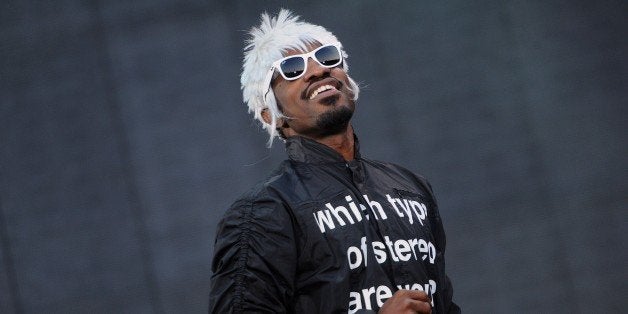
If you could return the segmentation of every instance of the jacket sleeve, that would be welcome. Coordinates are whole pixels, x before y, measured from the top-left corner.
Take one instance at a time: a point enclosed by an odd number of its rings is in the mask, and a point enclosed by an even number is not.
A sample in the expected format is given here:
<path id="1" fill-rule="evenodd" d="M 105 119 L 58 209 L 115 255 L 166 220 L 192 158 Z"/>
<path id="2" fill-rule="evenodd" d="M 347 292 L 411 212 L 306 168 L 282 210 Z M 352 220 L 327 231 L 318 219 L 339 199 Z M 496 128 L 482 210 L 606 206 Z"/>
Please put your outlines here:
<path id="1" fill-rule="evenodd" d="M 446 237 L 443 225 L 438 208 L 438 205 L 431 186 L 425 178 L 419 177 L 419 180 L 421 184 L 429 193 L 432 203 L 433 212 L 428 214 L 429 216 L 432 233 L 435 239 L 435 243 L 438 253 L 441 257 L 437 264 L 439 279 L 439 286 L 442 287 L 438 289 L 442 303 L 443 309 L 439 310 L 439 312 L 452 314 L 461 313 L 461 309 L 457 304 L 453 302 L 453 287 L 450 279 L 445 272 L 445 259 Z"/>
<path id="2" fill-rule="evenodd" d="M 237 201 L 225 214 L 218 226 L 213 256 L 209 301 L 209 313 L 240 313 L 244 312 L 267 313 L 286 313 L 294 293 L 294 280 L 297 256 L 290 216 L 281 203 L 270 199 L 259 199 Z"/>

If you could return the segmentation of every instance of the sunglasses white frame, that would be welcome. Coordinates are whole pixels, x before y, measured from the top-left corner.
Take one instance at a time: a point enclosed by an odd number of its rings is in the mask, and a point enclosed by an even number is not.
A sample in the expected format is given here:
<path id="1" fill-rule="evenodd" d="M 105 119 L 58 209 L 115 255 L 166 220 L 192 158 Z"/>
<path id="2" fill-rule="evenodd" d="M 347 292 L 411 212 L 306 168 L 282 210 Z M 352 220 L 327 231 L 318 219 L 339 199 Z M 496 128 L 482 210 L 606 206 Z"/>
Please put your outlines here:
<path id="1" fill-rule="evenodd" d="M 336 67 L 342 64 L 344 60 L 343 53 L 341 48 L 340 43 L 332 43 L 330 44 L 323 45 L 307 53 L 292 55 L 282 58 L 274 62 L 268 72 L 265 79 L 265 85 L 267 89 L 264 95 L 264 101 L 266 101 L 266 96 L 271 89 L 270 86 L 274 74 L 276 70 L 284 79 L 289 81 L 296 80 L 304 75 L 307 71 L 309 58 L 311 58 L 315 61 L 321 66 L 325 68 L 331 68 Z M 296 58 L 300 57 L 304 62 L 304 68 L 302 73 L 294 77 L 290 78 L 286 77 L 281 68 L 281 63 L 285 60 L 296 57 Z M 323 64 L 316 58 L 315 53 L 324 48 L 331 47 L 335 47 L 338 51 L 340 57 L 339 62 L 333 65 L 329 66 Z"/>

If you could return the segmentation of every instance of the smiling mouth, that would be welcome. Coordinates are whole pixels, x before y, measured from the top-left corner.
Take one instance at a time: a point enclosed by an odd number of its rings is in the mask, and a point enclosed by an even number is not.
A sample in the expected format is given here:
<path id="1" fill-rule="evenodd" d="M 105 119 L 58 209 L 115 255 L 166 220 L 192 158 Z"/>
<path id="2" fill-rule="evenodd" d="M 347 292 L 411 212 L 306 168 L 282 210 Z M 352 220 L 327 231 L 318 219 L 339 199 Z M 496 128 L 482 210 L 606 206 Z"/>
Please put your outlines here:
<path id="1" fill-rule="evenodd" d="M 337 90 L 337 88 L 335 86 L 328 84 L 321 86 L 312 92 L 312 93 L 309 97 L 310 100 L 314 99 L 317 95 L 323 92 L 330 90 Z"/>

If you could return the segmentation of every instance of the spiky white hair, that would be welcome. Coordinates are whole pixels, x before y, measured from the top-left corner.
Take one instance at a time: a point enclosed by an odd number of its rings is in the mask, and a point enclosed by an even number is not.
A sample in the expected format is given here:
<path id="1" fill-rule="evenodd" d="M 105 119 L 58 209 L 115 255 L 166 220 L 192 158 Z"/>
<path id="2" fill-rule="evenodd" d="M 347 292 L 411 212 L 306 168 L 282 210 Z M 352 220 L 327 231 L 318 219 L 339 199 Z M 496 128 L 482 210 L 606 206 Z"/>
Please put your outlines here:
<path id="1" fill-rule="evenodd" d="M 260 121 L 269 134 L 270 138 L 268 144 L 270 148 L 275 137 L 279 136 L 277 129 L 277 119 L 284 117 L 278 107 L 272 89 L 265 95 L 269 88 L 265 79 L 274 61 L 281 59 L 286 51 L 292 49 L 306 52 L 308 44 L 318 43 L 322 45 L 335 43 L 339 43 L 338 39 L 330 32 L 321 26 L 315 25 L 299 20 L 299 16 L 293 15 L 291 11 L 282 8 L 274 18 L 266 13 L 262 13 L 260 27 L 253 27 L 249 33 L 250 37 L 245 43 L 243 69 L 241 75 L 241 88 L 243 92 L 243 99 L 247 104 L 250 112 L 254 113 L 254 118 Z M 358 99 L 359 88 L 355 81 L 349 77 L 350 88 L 354 96 L 354 100 Z M 271 117 L 271 123 L 266 123 L 262 117 L 262 111 L 267 108 Z M 344 58 L 343 69 L 348 72 L 347 55 L 340 43 L 341 50 Z"/>

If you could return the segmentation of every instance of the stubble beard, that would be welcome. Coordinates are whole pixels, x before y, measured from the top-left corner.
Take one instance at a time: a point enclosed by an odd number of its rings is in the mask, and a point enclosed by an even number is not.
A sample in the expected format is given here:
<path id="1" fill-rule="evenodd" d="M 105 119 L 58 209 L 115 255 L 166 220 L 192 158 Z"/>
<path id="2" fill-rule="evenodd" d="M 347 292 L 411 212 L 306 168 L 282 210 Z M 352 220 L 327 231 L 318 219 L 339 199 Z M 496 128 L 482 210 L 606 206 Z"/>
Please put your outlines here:
<path id="1" fill-rule="evenodd" d="M 319 136 L 323 137 L 328 136 L 340 134 L 346 130 L 348 126 L 353 114 L 353 110 L 347 106 L 341 106 L 336 109 L 328 111 L 320 115 L 316 121 L 317 128 L 320 132 Z"/>

